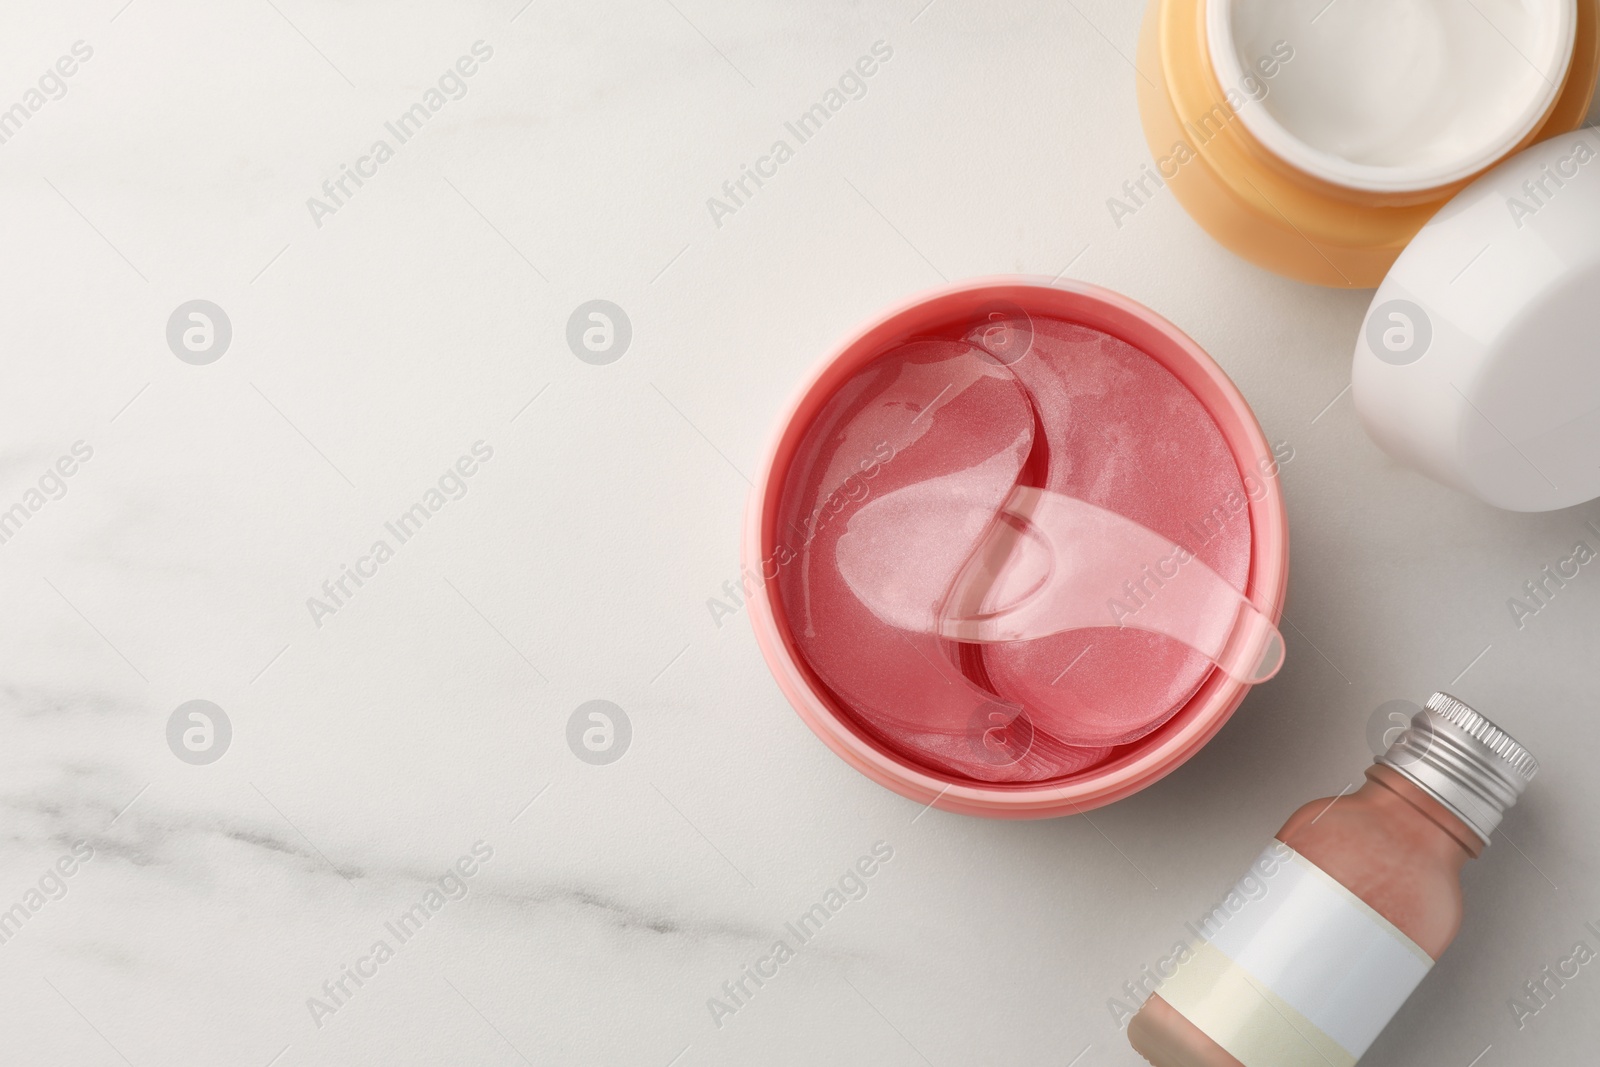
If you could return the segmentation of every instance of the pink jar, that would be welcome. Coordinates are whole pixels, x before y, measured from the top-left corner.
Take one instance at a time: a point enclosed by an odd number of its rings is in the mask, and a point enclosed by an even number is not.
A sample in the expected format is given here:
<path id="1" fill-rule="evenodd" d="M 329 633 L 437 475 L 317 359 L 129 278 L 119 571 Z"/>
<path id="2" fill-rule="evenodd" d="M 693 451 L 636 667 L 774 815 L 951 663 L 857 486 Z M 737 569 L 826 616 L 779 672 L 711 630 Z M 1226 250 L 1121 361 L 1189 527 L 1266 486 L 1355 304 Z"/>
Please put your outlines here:
<path id="1" fill-rule="evenodd" d="M 749 613 L 759 647 L 785 695 L 811 729 L 840 756 L 865 775 L 916 802 L 966 814 L 1005 818 L 1038 818 L 1077 813 L 1110 803 L 1147 786 L 1183 763 L 1220 729 L 1250 689 L 1252 675 L 1204 665 L 1154 727 L 1129 741 L 1112 737 L 1088 751 L 1082 769 L 1040 780 L 982 781 L 890 742 L 825 680 L 796 637 L 781 585 L 795 579 L 783 570 L 795 556 L 779 534 L 780 514 L 793 531 L 793 506 L 783 498 L 794 468 L 813 445 L 813 424 L 832 417 L 837 393 L 919 337 L 977 336 L 998 307 L 1030 325 L 1054 337 L 1096 337 L 1124 363 L 1141 355 L 1160 367 L 1141 377 L 1120 371 L 1083 403 L 1039 397 L 1045 427 L 1054 419 L 1088 421 L 1101 403 L 1137 411 L 1145 397 L 1116 394 L 1120 381 L 1155 390 L 1148 406 L 1172 409 L 1178 393 L 1190 420 L 1146 416 L 1136 448 L 1155 481 L 1164 475 L 1148 457 L 1172 456 L 1179 467 L 1198 452 L 1217 458 L 1206 462 L 1238 468 L 1214 472 L 1247 488 L 1237 505 L 1237 521 L 1229 536 L 1238 541 L 1229 569 L 1240 608 L 1229 645 L 1245 631 L 1247 614 L 1275 637 L 1287 580 L 1287 526 L 1277 471 L 1293 450 L 1271 447 L 1241 394 L 1213 360 L 1180 330 L 1131 299 L 1091 285 L 1024 277 L 998 277 L 955 283 L 914 297 L 869 322 L 823 359 L 786 414 L 759 470 L 747 511 L 742 547 Z M 1180 547 L 1201 526 L 1154 505 L 1133 529 L 1158 526 L 1184 562 L 1203 556 L 1205 546 Z M 1167 426 L 1195 425 L 1195 417 L 1205 423 L 1206 449 L 1162 438 Z M 1079 628 L 1085 649 L 1115 647 L 1122 636 L 1109 620 L 1102 631 Z M 1154 588 L 1142 579 L 1126 584 L 1132 604 L 1143 606 L 1137 590 Z M 1126 682 L 1148 682 L 1124 654 Z M 992 364 L 1010 362 L 1010 356 L 977 352 Z M 1102 663 L 1093 684 L 1113 684 Z M 883 646 L 886 662 L 901 654 L 893 643 Z M 1089 467 L 1095 457 L 1076 453 L 1073 463 Z M 1208 572 L 1204 564 L 1190 564 L 1190 572 Z M 895 712 L 915 716 L 914 705 Z M 908 641 L 903 656 L 918 654 Z M 1026 709 L 1025 699 L 1006 704 Z"/>

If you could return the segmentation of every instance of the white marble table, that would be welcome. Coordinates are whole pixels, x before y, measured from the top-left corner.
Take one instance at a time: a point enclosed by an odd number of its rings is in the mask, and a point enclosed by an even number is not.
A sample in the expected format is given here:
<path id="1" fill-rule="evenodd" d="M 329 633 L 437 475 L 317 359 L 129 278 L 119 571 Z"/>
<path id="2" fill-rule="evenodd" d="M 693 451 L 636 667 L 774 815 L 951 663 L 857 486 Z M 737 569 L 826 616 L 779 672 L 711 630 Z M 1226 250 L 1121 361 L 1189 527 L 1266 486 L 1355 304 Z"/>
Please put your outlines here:
<path id="1" fill-rule="evenodd" d="M 1585 966 L 1519 1030 L 1509 1000 L 1582 941 L 1597 949 L 1595 655 L 1600 574 L 1586 569 L 1519 631 L 1506 600 L 1600 521 L 1600 505 L 1536 517 L 1498 513 L 1397 468 L 1364 437 L 1343 389 L 1366 294 L 1319 291 L 1261 273 L 1215 246 L 1163 191 L 1117 226 L 1106 204 L 1147 160 L 1133 101 L 1135 4 L 656 0 L 608 4 L 137 0 L 35 1 L 0 12 L 0 109 L 24 105 L 0 147 L 0 301 L 5 317 L 0 510 L 24 506 L 0 549 L 1 909 L 21 906 L 0 949 L 5 1064 L 581 1064 L 1135 1064 L 1107 1003 L 1172 944 L 1301 800 L 1339 792 L 1370 760 L 1365 725 L 1379 706 L 1446 686 L 1500 718 L 1544 759 L 1544 773 L 1468 881 L 1469 927 L 1367 1061 L 1375 1065 L 1572 1063 L 1589 1052 L 1600 974 Z M 737 572 L 737 523 L 770 423 L 821 350 L 877 307 L 947 277 L 1062 271 L 1136 296 L 1186 328 L 1235 376 L 1272 439 L 1292 442 L 1289 662 L 1198 758 L 1151 790 L 1085 818 L 1008 825 L 922 811 L 845 768 L 793 716 L 770 679 L 741 613 L 716 626 L 706 605 Z M 730 1014 L 707 1007 L 881 841 L 867 886 Z M 592 699 L 624 708 L 632 738 L 621 760 L 591 765 L 568 748 L 568 718 Z M 567 346 L 568 317 L 593 298 L 624 308 L 632 340 L 612 363 L 584 362 Z M 186 363 L 167 342 L 168 318 L 197 298 L 223 309 L 232 338 L 213 361 Z M 785 129 L 875 46 L 891 54 L 804 144 Z M 232 734 L 220 759 L 221 733 L 168 743 L 174 710 L 195 699 L 220 707 Z M 786 136 L 794 150 L 734 204 L 723 190 Z M 221 335 L 181 337 L 177 348 L 199 362 L 218 354 Z"/>

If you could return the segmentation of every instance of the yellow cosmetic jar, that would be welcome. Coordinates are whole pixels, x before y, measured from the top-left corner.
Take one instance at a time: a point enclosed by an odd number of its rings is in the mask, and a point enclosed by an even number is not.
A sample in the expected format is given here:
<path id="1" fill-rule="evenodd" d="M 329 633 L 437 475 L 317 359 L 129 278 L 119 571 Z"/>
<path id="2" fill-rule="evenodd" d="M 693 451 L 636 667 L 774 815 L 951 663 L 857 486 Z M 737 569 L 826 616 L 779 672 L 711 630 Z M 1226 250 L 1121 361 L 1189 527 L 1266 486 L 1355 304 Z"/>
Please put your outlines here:
<path id="1" fill-rule="evenodd" d="M 1215 70 L 1207 35 L 1208 0 L 1150 0 L 1139 39 L 1137 89 L 1143 129 L 1158 172 L 1185 209 L 1216 241 L 1257 266 L 1307 283 L 1342 288 L 1378 287 L 1394 260 L 1426 222 L 1477 173 L 1435 188 L 1378 192 L 1337 184 L 1298 168 L 1265 147 L 1235 112 L 1243 98 L 1237 89 L 1226 93 Z M 1540 141 L 1576 129 L 1584 123 L 1600 70 L 1600 0 L 1578 0 L 1571 61 L 1548 109 L 1527 135 L 1500 158 Z"/>

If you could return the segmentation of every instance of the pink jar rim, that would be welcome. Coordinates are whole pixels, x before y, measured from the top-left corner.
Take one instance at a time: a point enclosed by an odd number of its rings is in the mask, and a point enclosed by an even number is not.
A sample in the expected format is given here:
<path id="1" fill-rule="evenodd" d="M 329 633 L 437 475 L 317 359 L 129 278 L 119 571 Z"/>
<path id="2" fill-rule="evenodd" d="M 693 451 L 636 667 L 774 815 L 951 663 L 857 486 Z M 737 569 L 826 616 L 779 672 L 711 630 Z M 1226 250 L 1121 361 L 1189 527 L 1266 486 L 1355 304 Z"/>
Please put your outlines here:
<path id="1" fill-rule="evenodd" d="M 1185 333 L 1146 307 L 1113 291 L 1077 281 L 1055 281 L 1036 276 L 995 276 L 958 282 L 921 292 L 878 314 L 835 347 L 797 391 L 766 451 L 746 508 L 741 547 L 743 571 L 753 585 L 747 609 L 761 653 L 784 695 L 803 720 L 836 754 L 869 778 L 916 802 L 954 812 L 997 818 L 1041 818 L 1080 813 L 1123 798 L 1155 782 L 1189 759 L 1224 725 L 1252 687 L 1214 671 L 1170 720 L 1114 761 L 1059 782 L 991 784 L 938 775 L 889 752 L 834 710 L 796 654 L 778 610 L 775 575 L 769 579 L 763 567 L 775 544 L 777 506 L 797 444 L 821 407 L 856 371 L 904 335 L 966 320 L 1001 299 L 1028 311 L 1086 325 L 1122 339 L 1169 369 L 1201 402 L 1216 423 L 1244 476 L 1273 452 L 1248 404 L 1222 369 Z M 1277 477 L 1260 479 L 1266 491 L 1248 503 L 1252 552 L 1246 593 L 1254 606 L 1275 623 L 1280 619 L 1287 582 L 1287 518 Z"/>

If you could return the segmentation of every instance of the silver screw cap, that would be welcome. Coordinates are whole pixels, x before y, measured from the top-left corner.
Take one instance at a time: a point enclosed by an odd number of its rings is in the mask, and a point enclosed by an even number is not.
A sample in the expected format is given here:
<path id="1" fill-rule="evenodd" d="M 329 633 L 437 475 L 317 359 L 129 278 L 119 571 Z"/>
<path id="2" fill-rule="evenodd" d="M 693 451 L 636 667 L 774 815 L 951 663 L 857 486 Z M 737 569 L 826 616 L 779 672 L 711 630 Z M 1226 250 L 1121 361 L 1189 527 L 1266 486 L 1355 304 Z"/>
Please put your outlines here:
<path id="1" fill-rule="evenodd" d="M 1448 694 L 1437 691 L 1413 717 L 1409 726 L 1377 762 L 1393 769 L 1426 791 L 1469 826 L 1487 845 L 1495 829 L 1538 771 L 1538 762 L 1520 743 L 1476 710 Z"/>

